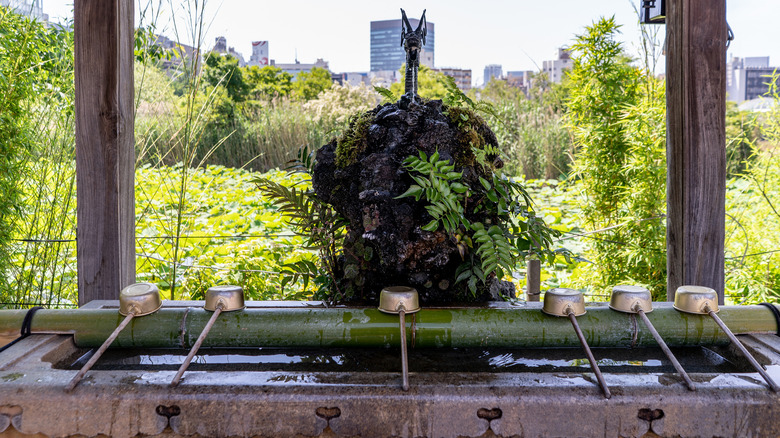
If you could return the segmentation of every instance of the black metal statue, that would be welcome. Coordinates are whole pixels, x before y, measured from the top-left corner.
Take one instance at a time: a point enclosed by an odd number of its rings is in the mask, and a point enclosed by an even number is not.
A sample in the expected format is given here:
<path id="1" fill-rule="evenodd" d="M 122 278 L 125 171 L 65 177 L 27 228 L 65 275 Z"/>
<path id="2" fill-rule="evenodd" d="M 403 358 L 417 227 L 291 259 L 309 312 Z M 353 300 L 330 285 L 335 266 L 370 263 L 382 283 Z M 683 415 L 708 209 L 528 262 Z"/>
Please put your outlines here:
<path id="1" fill-rule="evenodd" d="M 402 22 L 401 45 L 404 46 L 406 53 L 405 94 L 405 100 L 414 101 L 417 97 L 417 90 L 418 86 L 417 79 L 419 66 L 420 54 L 425 42 L 427 31 L 427 26 L 424 9 L 422 16 L 416 29 L 413 30 L 404 10 L 401 9 L 403 22 Z"/>

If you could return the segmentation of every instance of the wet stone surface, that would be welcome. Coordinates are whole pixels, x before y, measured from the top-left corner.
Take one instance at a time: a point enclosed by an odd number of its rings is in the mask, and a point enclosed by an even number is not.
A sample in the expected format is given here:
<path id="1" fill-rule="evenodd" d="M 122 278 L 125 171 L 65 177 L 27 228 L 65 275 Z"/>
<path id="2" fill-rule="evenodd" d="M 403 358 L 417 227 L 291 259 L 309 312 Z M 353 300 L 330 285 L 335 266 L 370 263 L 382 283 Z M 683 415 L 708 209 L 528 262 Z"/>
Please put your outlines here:
<path id="1" fill-rule="evenodd" d="M 472 206 L 486 201 L 479 177 L 487 177 L 493 171 L 477 163 L 472 148 L 498 147 L 496 137 L 480 117 L 472 113 L 464 114 L 462 109 L 449 109 L 437 99 L 420 104 L 411 101 L 405 109 L 389 102 L 355 118 L 345 134 L 322 147 L 317 153 L 313 184 L 316 195 L 349 221 L 341 269 L 337 275 L 347 294 L 353 296 L 352 302 L 376 302 L 380 290 L 385 286 L 402 285 L 417 288 L 423 305 L 456 301 L 483 301 L 498 298 L 499 292 L 509 295 L 514 293 L 513 286 L 492 280 L 480 285 L 476 296 L 467 291 L 464 283 L 455 284 L 455 272 L 463 260 L 457 249 L 457 242 L 441 228 L 433 232 L 420 229 L 432 220 L 425 208 L 427 204 L 424 198 L 417 201 L 412 197 L 398 199 L 414 182 L 402 164 L 405 159 L 422 151 L 429 156 L 438 151 L 441 158 L 455 164 L 455 171 L 462 172 L 461 183 L 468 186 L 471 194 L 467 202 Z M 469 220 L 490 223 L 492 218 L 467 208 L 466 216 Z M 495 156 L 487 155 L 496 167 L 502 165 Z"/>

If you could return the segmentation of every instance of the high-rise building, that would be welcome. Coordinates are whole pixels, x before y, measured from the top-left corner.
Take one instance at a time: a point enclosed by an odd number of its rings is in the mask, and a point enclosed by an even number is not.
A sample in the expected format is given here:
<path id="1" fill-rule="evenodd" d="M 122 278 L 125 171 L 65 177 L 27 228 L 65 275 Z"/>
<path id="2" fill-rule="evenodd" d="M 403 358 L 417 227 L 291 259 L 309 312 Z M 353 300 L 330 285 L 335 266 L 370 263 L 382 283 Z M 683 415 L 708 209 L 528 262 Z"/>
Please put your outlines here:
<path id="1" fill-rule="evenodd" d="M 573 65 L 568 48 L 562 47 L 558 49 L 558 55 L 556 60 L 543 61 L 542 72 L 546 74 L 549 80 L 554 83 L 560 83 L 564 76 L 564 71 L 570 69 Z"/>
<path id="2" fill-rule="evenodd" d="M 484 84 L 487 84 L 491 79 L 496 78 L 501 79 L 503 76 L 503 72 L 502 65 L 498 64 L 491 64 L 486 66 L 485 65 L 483 76 L 484 80 Z"/>
<path id="3" fill-rule="evenodd" d="M 769 91 L 772 76 L 778 67 L 770 67 L 769 62 L 769 57 L 748 57 L 742 58 L 731 56 L 726 67 L 726 77 L 727 99 L 739 103 L 762 96 Z M 780 79 L 775 81 L 780 87 Z"/>
<path id="4" fill-rule="evenodd" d="M 445 68 L 436 69 L 436 71 L 440 72 L 454 79 L 456 84 L 461 91 L 465 92 L 471 89 L 472 85 L 472 71 L 469 69 Z"/>
<path id="5" fill-rule="evenodd" d="M 0 6 L 8 7 L 13 10 L 18 14 L 23 15 L 42 21 L 48 21 L 49 16 L 42 11 L 42 0 L 0 0 Z"/>
<path id="6" fill-rule="evenodd" d="M 370 71 L 392 71 L 400 69 L 406 60 L 406 53 L 401 43 L 402 19 L 374 21 L 370 22 Z M 426 42 L 420 54 L 420 64 L 434 69 L 435 38 L 434 23 L 427 21 L 426 26 L 427 31 Z M 410 18 L 409 22 L 415 30 L 419 24 L 419 20 Z"/>
<path id="7" fill-rule="evenodd" d="M 263 67 L 269 65 L 269 46 L 268 41 L 252 41 L 252 54 L 248 63 L 249 66 L 256 66 Z"/>

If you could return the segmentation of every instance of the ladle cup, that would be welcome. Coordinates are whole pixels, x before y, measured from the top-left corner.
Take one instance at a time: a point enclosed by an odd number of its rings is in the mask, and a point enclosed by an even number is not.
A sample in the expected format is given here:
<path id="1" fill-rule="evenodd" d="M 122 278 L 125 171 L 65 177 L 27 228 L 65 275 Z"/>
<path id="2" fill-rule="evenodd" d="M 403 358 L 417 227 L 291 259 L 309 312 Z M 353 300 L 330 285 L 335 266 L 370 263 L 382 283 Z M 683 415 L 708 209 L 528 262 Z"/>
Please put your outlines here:
<path id="1" fill-rule="evenodd" d="M 409 388 L 407 351 L 406 338 L 405 314 L 418 312 L 420 310 L 418 292 L 413 288 L 402 286 L 385 287 L 380 294 L 380 303 L 378 308 L 381 312 L 399 315 L 399 321 L 401 341 L 402 363 L 402 389 L 407 392 Z"/>
<path id="2" fill-rule="evenodd" d="M 762 376 L 769 386 L 775 392 L 780 392 L 780 387 L 766 372 L 762 367 L 717 315 L 719 311 L 717 296 L 715 290 L 707 287 L 686 285 L 678 287 L 676 291 L 674 303 L 674 308 L 679 311 L 687 313 L 709 315 L 726 334 L 734 345 L 736 346 L 758 373 Z"/>
<path id="3" fill-rule="evenodd" d="M 613 287 L 609 307 L 614 310 L 625 313 L 638 314 L 662 350 L 686 383 L 687 387 L 691 390 L 695 390 L 695 385 L 652 324 L 646 314 L 653 311 L 650 291 L 643 287 L 622 285 Z"/>
<path id="4" fill-rule="evenodd" d="M 68 392 L 72 391 L 85 375 L 99 359 L 102 355 L 134 317 L 144 316 L 156 312 L 162 305 L 162 303 L 157 286 L 151 283 L 137 283 L 126 287 L 120 292 L 119 301 L 119 314 L 125 317 L 122 321 L 82 368 L 79 371 L 69 383 L 65 390 Z"/>
<path id="5" fill-rule="evenodd" d="M 243 291 L 242 287 L 229 285 L 230 286 L 214 286 L 208 289 L 206 296 L 204 307 L 205 310 L 214 312 L 207 323 L 186 357 L 170 384 L 171 388 L 177 386 L 180 382 L 183 375 L 211 329 L 221 313 L 231 311 L 240 310 L 245 308 Z"/>
<path id="6" fill-rule="evenodd" d="M 576 334 L 585 352 L 594 373 L 604 394 L 607 399 L 611 398 L 611 393 L 582 332 L 578 324 L 576 317 L 585 314 L 584 298 L 581 292 L 576 290 L 564 288 L 549 289 L 545 294 L 542 311 L 547 314 L 560 317 L 565 316 L 569 318 L 574 328 Z"/>

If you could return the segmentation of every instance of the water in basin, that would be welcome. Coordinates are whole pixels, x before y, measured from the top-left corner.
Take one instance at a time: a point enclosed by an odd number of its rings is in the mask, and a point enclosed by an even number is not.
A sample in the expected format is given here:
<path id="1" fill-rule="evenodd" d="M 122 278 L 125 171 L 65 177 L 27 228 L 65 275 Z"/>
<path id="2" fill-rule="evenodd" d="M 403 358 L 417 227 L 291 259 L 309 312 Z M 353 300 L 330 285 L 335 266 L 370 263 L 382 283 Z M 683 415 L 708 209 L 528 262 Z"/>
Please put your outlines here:
<path id="1" fill-rule="evenodd" d="M 206 371 L 210 370 L 231 371 L 355 372 L 397 372 L 401 349 L 387 348 L 284 349 L 278 348 L 202 348 L 189 366 L 190 371 Z M 411 372 L 472 372 L 493 373 L 552 372 L 581 372 L 589 370 L 589 363 L 580 348 L 541 349 L 454 348 L 450 349 L 409 349 L 409 368 Z M 592 351 L 604 373 L 675 373 L 674 368 L 659 348 L 618 349 L 614 348 L 596 348 Z M 96 370 L 143 370 L 148 371 L 177 370 L 187 354 L 188 350 L 166 349 L 111 349 L 92 368 Z M 690 373 L 722 373 L 749 372 L 750 368 L 721 349 L 705 347 L 672 348 L 681 365 Z M 69 358 L 52 365 L 60 369 L 79 369 L 95 351 L 83 349 Z"/>

